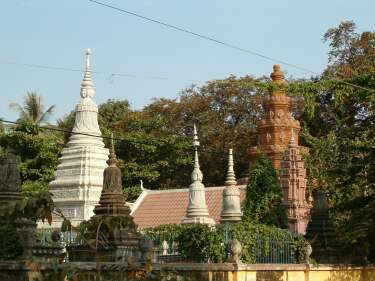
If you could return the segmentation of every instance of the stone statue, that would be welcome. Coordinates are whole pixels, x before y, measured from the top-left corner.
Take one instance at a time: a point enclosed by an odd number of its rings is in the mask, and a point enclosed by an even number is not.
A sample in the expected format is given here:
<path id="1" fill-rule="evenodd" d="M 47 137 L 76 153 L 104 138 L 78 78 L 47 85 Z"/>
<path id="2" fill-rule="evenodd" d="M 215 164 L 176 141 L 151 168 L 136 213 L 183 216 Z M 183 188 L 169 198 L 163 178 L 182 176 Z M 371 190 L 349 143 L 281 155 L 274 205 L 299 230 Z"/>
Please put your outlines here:
<path id="1" fill-rule="evenodd" d="M 162 245 L 162 255 L 168 255 L 169 245 L 167 241 L 165 240 L 163 240 L 161 247 Z"/>
<path id="2" fill-rule="evenodd" d="M 104 176 L 103 185 L 103 191 L 106 192 L 122 192 L 122 188 L 121 171 L 116 165 L 118 161 L 117 160 L 116 156 L 113 149 L 111 149 L 109 158 L 107 162 L 108 166 L 104 171 L 103 178 Z"/>
<path id="3" fill-rule="evenodd" d="M 17 157 L 13 152 L 13 150 L 8 149 L 5 156 L 0 159 L 0 192 L 21 192 L 20 165 L 20 161 Z"/>
<path id="4" fill-rule="evenodd" d="M 230 261 L 233 262 L 237 263 L 241 263 L 241 258 L 242 246 L 238 239 L 232 239 L 234 240 L 230 240 L 229 245 Z"/>

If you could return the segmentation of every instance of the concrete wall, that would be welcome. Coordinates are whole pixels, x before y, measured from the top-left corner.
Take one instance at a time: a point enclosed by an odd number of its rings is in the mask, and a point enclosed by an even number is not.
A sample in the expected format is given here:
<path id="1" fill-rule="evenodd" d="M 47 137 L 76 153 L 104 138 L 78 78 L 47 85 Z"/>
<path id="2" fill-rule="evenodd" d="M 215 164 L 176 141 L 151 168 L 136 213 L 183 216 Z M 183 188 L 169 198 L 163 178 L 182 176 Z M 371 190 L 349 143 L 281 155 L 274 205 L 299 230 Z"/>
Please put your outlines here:
<path id="1" fill-rule="evenodd" d="M 344 266 L 310 265 L 297 265 L 293 264 L 285 265 L 266 264 L 256 265 L 241 265 L 219 264 L 165 264 L 160 266 L 162 270 L 173 271 L 177 271 L 179 276 L 177 281 L 255 281 L 375 281 L 375 266 L 359 267 Z"/>

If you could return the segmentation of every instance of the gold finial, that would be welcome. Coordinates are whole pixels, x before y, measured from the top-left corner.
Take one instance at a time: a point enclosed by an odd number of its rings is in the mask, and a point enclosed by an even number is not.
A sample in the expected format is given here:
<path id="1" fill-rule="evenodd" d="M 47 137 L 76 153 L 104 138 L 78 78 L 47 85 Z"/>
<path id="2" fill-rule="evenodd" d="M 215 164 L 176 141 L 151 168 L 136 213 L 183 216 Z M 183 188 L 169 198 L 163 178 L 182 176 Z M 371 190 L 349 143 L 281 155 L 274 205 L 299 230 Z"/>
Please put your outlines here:
<path id="1" fill-rule="evenodd" d="M 275 64 L 273 67 L 273 71 L 270 76 L 271 77 L 273 82 L 280 85 L 286 83 L 284 79 L 284 75 L 279 64 Z"/>

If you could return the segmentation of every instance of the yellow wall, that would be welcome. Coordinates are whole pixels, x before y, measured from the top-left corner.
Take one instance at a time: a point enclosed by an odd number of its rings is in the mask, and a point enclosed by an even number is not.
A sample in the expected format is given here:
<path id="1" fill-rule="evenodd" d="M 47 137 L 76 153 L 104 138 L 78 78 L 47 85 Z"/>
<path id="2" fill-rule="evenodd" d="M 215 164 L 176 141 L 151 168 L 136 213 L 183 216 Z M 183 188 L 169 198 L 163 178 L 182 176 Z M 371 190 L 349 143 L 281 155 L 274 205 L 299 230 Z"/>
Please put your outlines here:
<path id="1" fill-rule="evenodd" d="M 375 281 L 375 267 L 362 268 L 332 267 L 317 268 L 313 268 L 304 270 L 258 270 L 256 271 L 246 270 L 233 271 L 233 281 Z"/>

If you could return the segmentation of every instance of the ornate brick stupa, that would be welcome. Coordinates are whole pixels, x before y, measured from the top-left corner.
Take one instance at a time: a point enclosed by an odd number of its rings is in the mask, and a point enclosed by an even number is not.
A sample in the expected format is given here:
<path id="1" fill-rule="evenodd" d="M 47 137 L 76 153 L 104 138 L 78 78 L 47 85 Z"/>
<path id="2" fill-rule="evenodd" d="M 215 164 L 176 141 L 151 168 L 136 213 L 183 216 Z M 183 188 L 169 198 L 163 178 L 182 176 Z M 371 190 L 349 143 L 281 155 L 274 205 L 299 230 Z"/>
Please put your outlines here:
<path id="1" fill-rule="evenodd" d="M 284 89 L 277 89 L 275 90 L 270 90 L 268 94 L 264 97 L 263 103 L 264 111 L 264 117 L 258 125 L 259 145 L 250 149 L 249 151 L 250 157 L 250 164 L 254 163 L 259 152 L 265 153 L 271 160 L 275 168 L 279 170 L 281 166 L 280 163 L 283 155 L 288 145 L 291 135 L 292 129 L 294 130 L 297 146 L 298 144 L 298 136 L 300 129 L 300 124 L 298 120 L 295 120 L 291 113 L 291 109 L 292 103 L 291 98 L 286 95 Z M 273 73 L 270 75 L 274 83 L 279 87 L 285 85 L 284 75 L 280 68 L 280 66 L 276 64 L 273 68 Z"/>
<path id="2" fill-rule="evenodd" d="M 98 107 L 92 99 L 94 95 L 94 90 L 91 76 L 90 59 L 90 50 L 86 51 L 86 67 L 80 93 L 81 98 L 75 109 L 75 121 L 71 136 L 59 159 L 59 163 L 55 174 L 55 178 L 49 185 L 55 204 L 72 223 L 75 226 L 84 220 L 88 220 L 93 214 L 94 207 L 98 204 L 103 184 L 103 171 L 107 166 L 106 161 L 108 158 L 108 149 L 104 147 L 97 119 L 98 111 Z M 53 219 L 52 228 L 60 227 L 61 221 L 59 217 Z"/>
<path id="3" fill-rule="evenodd" d="M 287 96 L 283 87 L 286 83 L 283 72 L 281 71 L 280 66 L 276 64 L 270 76 L 276 88 L 269 91 L 265 96 L 263 102 L 264 118 L 258 123 L 259 145 L 249 150 L 250 160 L 250 166 L 255 162 L 258 154 L 263 153 L 269 157 L 274 167 L 279 173 L 280 185 L 283 195 L 283 205 L 287 208 L 289 221 L 289 229 L 295 233 L 305 234 L 310 212 L 311 206 L 306 200 L 306 171 L 304 167 L 304 162 L 300 153 L 301 148 L 298 144 L 298 137 L 300 129 L 300 124 L 298 120 L 295 120 L 291 113 L 292 102 L 291 98 Z"/>
<path id="4" fill-rule="evenodd" d="M 293 128 L 292 131 L 292 135 L 288 146 L 281 161 L 280 180 L 280 185 L 283 195 L 283 204 L 286 208 L 288 213 L 288 226 L 290 231 L 304 235 L 306 232 L 307 225 L 309 221 L 311 205 L 306 201 L 306 170 L 304 166 L 304 162 L 300 153 L 299 148 L 296 143 L 294 137 Z"/>

